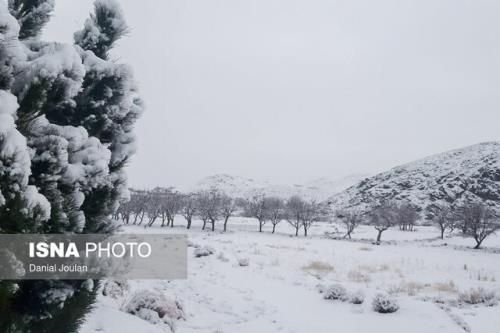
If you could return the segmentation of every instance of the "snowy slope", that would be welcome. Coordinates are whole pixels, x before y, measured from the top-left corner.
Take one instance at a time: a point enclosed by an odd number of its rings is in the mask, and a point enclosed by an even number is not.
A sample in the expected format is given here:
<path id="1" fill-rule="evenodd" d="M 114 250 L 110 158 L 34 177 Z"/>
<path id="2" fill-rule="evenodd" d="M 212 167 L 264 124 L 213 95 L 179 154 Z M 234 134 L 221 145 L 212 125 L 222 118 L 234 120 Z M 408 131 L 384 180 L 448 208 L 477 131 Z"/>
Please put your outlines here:
<path id="1" fill-rule="evenodd" d="M 467 147 L 438 154 L 397 167 L 366 179 L 331 198 L 334 205 L 338 206 L 357 207 L 363 208 L 382 199 L 409 200 L 423 209 L 431 203 L 438 202 L 459 203 L 465 200 L 482 201 L 500 208 L 500 142 L 486 142 Z"/>
<path id="2" fill-rule="evenodd" d="M 145 230 L 142 226 L 124 225 L 122 233 L 188 233 L 191 245 L 188 249 L 188 278 L 184 280 L 129 280 L 130 288 L 122 299 L 112 300 L 100 293 L 97 304 L 80 333 L 170 333 L 169 329 L 124 312 L 120 310 L 132 294 L 139 290 L 152 290 L 176 297 L 183 305 L 185 318 L 176 322 L 176 333 L 277 333 L 301 333 L 305 332 L 324 333 L 338 332 L 345 333 L 420 333 L 424 332 L 455 333 L 475 332 L 486 333 L 497 332 L 500 324 L 500 306 L 460 306 L 455 302 L 460 292 L 479 287 L 500 293 L 498 254 L 491 251 L 470 249 L 474 242 L 454 234 L 450 235 L 444 240 L 436 239 L 438 232 L 434 227 L 420 227 L 414 232 L 406 232 L 393 228 L 384 234 L 385 243 L 377 246 L 368 241 L 376 236 L 376 230 L 370 226 L 361 226 L 354 232 L 353 241 L 328 239 L 322 236 L 327 231 L 335 231 L 335 225 L 323 223 L 314 224 L 308 237 L 289 237 L 294 231 L 287 223 L 279 223 L 277 233 L 270 234 L 271 226 L 265 225 L 265 232 L 259 233 L 255 219 L 235 218 L 230 221 L 230 231 L 225 233 L 201 231 L 201 220 L 194 221 L 195 228 L 186 231 L 183 217 L 179 217 L 175 228 L 161 228 L 158 224 Z M 365 302 L 359 305 L 323 299 L 318 287 L 338 282 L 350 292 L 360 292 L 365 295 Z M 400 310 L 392 314 L 376 314 L 371 307 L 372 296 L 378 292 L 391 292 L 401 305 Z M 194 256 L 195 246 L 211 246 L 215 251 L 214 255 L 198 258 Z M 486 240 L 485 247 L 498 250 L 500 236 L 494 236 Z M 332 265 L 332 270 L 315 269 L 307 266 L 314 262 Z M 241 267 L 238 263 L 240 258 L 248 258 L 249 266 Z M 447 306 L 449 310 L 443 311 L 435 301 Z"/>
<path id="3" fill-rule="evenodd" d="M 287 198 L 293 195 L 299 195 L 308 198 L 320 200 L 324 200 L 367 177 L 363 174 L 354 174 L 341 179 L 333 180 L 325 178 L 319 178 L 310 182 L 300 185 L 288 185 L 274 184 L 267 182 L 258 181 L 247 178 L 233 176 L 225 174 L 217 174 L 203 179 L 191 186 L 179 189 L 179 190 L 193 192 L 203 190 L 209 190 L 215 188 L 231 196 L 247 198 L 259 194 L 269 195 Z"/>

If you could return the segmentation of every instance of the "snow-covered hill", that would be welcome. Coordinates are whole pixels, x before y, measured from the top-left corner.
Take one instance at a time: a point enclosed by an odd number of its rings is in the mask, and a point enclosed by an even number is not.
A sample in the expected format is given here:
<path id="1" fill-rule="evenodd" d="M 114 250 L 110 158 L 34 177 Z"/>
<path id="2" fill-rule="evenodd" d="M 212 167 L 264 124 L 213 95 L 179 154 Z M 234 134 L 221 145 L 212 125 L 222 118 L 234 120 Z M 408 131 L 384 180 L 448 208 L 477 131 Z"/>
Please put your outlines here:
<path id="1" fill-rule="evenodd" d="M 299 195 L 308 198 L 319 200 L 324 200 L 367 177 L 363 174 L 358 174 L 335 180 L 324 178 L 320 178 L 301 185 L 286 185 L 274 184 L 267 182 L 258 181 L 251 179 L 223 174 L 217 174 L 203 179 L 191 186 L 178 189 L 191 192 L 203 190 L 209 190 L 215 188 L 231 196 L 238 197 L 248 198 L 258 194 L 263 194 L 287 198 L 293 195 Z"/>
<path id="2" fill-rule="evenodd" d="M 408 200 L 422 208 L 434 202 L 458 203 L 465 200 L 483 201 L 489 204 L 500 207 L 500 142 L 486 142 L 467 147 L 438 154 L 400 166 L 368 178 L 332 197 L 332 203 L 336 206 L 363 208 L 382 199 Z"/>

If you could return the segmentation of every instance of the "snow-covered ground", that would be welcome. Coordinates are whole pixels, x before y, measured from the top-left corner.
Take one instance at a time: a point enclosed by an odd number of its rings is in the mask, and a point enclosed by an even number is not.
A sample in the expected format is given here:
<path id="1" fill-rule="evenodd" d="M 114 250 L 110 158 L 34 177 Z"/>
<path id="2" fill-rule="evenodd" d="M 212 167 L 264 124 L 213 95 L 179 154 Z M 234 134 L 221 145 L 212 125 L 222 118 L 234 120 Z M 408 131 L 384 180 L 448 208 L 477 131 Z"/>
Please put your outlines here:
<path id="1" fill-rule="evenodd" d="M 484 250 L 472 250 L 473 240 L 455 236 L 437 240 L 438 232 L 434 227 L 419 227 L 413 232 L 406 232 L 395 229 L 386 231 L 382 238 L 385 242 L 378 246 L 370 242 L 377 235 L 373 227 L 363 226 L 356 230 L 352 240 L 330 239 L 324 233 L 333 233 L 342 226 L 323 223 L 312 227 L 309 238 L 293 237 L 291 228 L 283 221 L 279 226 L 276 234 L 271 234 L 267 225 L 264 233 L 257 232 L 258 224 L 252 219 L 232 218 L 228 233 L 200 231 L 201 222 L 195 221 L 193 229 L 188 231 L 190 242 L 187 280 L 162 281 L 154 280 L 129 281 L 129 288 L 125 296 L 115 299 L 101 295 L 82 330 L 83 333 L 98 332 L 118 333 L 135 332 L 170 332 L 167 325 L 155 325 L 120 310 L 137 290 L 154 290 L 177 298 L 182 304 L 185 318 L 176 322 L 176 333 L 250 332 L 372 332 L 396 333 L 405 332 L 497 332 L 500 325 L 500 306 L 457 304 L 458 294 L 471 288 L 481 287 L 500 295 L 500 236 L 494 236 L 484 242 Z M 324 287 L 339 282 L 350 294 L 359 291 L 365 295 L 365 303 L 358 305 L 339 301 L 325 300 L 319 291 Z M 371 305 L 373 295 L 381 291 L 391 293 L 399 301 L 400 309 L 395 314 L 381 314 L 373 311 Z M 187 233 L 182 218 L 178 217 L 174 228 L 160 228 L 159 224 L 147 229 L 137 226 L 124 226 L 123 233 Z M 195 247 L 212 247 L 215 254 L 197 258 L 193 254 Z M 248 266 L 240 266 L 241 259 L 248 259 Z"/>

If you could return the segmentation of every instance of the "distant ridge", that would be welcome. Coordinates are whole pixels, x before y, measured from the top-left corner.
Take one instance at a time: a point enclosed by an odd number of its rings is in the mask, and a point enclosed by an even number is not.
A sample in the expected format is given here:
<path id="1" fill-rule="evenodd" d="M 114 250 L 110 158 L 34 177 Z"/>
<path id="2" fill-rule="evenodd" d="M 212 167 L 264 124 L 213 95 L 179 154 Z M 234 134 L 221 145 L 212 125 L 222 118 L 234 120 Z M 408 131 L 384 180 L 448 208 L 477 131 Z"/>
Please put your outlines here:
<path id="1" fill-rule="evenodd" d="M 417 205 L 422 209 L 434 203 L 459 203 L 465 201 L 480 201 L 496 207 L 500 208 L 500 142 L 486 142 L 437 154 L 402 165 L 363 180 L 341 192 L 331 197 L 332 205 L 339 207 L 357 207 L 362 209 L 383 199 L 408 200 Z"/>
<path id="2" fill-rule="evenodd" d="M 318 200 L 322 201 L 358 182 L 362 179 L 366 178 L 366 174 L 357 174 L 338 179 L 319 178 L 307 183 L 298 185 L 282 185 L 259 181 L 251 179 L 223 174 L 217 174 L 202 179 L 194 185 L 178 189 L 184 192 L 195 192 L 201 190 L 208 190 L 214 188 L 234 197 L 248 198 L 260 194 L 287 198 L 293 195 L 299 195 L 305 198 Z"/>

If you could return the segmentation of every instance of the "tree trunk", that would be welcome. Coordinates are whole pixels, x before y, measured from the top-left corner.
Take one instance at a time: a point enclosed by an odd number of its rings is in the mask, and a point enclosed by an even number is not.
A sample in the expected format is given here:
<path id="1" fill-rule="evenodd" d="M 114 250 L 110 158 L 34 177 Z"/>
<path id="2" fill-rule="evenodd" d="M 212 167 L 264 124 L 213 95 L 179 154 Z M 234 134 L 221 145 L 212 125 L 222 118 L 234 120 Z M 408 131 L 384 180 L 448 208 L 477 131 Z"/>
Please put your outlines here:
<path id="1" fill-rule="evenodd" d="M 223 230 L 225 233 L 227 230 L 227 228 L 228 218 L 225 218 Z"/>
<path id="2" fill-rule="evenodd" d="M 476 243 L 476 246 L 472 249 L 480 249 L 481 243 L 482 245 L 482 240 L 479 240 L 475 239 Z"/>
<path id="3" fill-rule="evenodd" d="M 174 226 L 174 218 L 173 216 L 170 220 L 170 227 L 173 228 Z"/>
<path id="4" fill-rule="evenodd" d="M 260 221 L 259 222 L 259 232 L 262 232 L 263 223 Z"/>
<path id="5" fill-rule="evenodd" d="M 138 226 L 139 224 L 140 226 L 143 222 L 145 213 L 143 212 L 142 211 L 141 216 L 139 222 Z"/>
<path id="6" fill-rule="evenodd" d="M 303 227 L 304 231 L 304 236 L 307 237 L 308 233 L 308 229 L 306 225 L 304 223 Z"/>
<path id="7" fill-rule="evenodd" d="M 214 231 L 215 231 L 215 222 L 213 219 L 211 222 L 211 230 Z"/>
<path id="8" fill-rule="evenodd" d="M 296 233 L 295 231 L 295 236 L 298 237 L 298 234 L 300 226 L 298 225 L 295 226 L 296 231 L 295 229 Z"/>
<path id="9" fill-rule="evenodd" d="M 441 228 L 441 232 L 440 237 L 443 241 L 444 238 L 444 234 L 445 230 L 444 228 Z"/>
<path id="10" fill-rule="evenodd" d="M 383 230 L 378 230 L 377 240 L 376 238 L 377 245 L 378 244 L 380 244 L 381 238 L 381 237 Z"/>
<path id="11" fill-rule="evenodd" d="M 203 225 L 202 230 L 205 230 L 206 226 L 206 222 L 208 221 L 204 220 L 203 221 Z"/>
<path id="12" fill-rule="evenodd" d="M 191 218 L 186 218 L 187 222 L 187 229 L 190 229 L 191 225 Z"/>
<path id="13" fill-rule="evenodd" d="M 276 224 L 273 224 L 272 232 L 274 235 L 275 232 Z"/>

